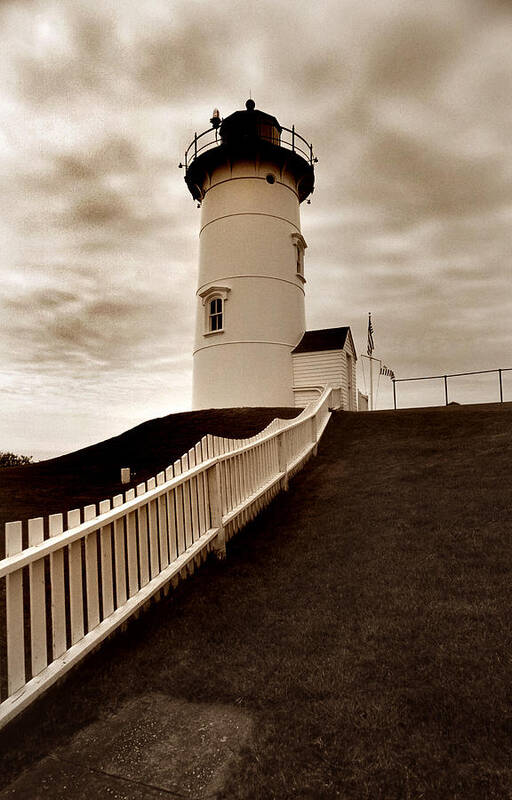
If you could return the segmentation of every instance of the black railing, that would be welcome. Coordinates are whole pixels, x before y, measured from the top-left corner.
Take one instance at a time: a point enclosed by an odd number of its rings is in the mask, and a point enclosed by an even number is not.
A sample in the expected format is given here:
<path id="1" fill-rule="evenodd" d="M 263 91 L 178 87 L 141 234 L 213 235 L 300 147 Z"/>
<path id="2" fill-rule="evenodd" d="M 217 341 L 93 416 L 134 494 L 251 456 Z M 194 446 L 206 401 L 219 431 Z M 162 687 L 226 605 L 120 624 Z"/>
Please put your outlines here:
<path id="1" fill-rule="evenodd" d="M 494 373 L 498 375 L 499 402 L 503 403 L 504 401 L 502 372 L 512 371 L 512 368 L 501 368 L 489 370 L 461 373 L 457 373 L 442 375 L 407 378 L 398 379 L 392 378 L 393 386 L 393 391 L 394 409 L 397 410 L 397 391 L 396 384 L 402 382 L 406 382 L 430 380 L 443 380 L 444 384 L 444 389 L 445 405 L 449 405 L 448 379 L 454 377 L 460 377 L 474 375 L 489 374 Z"/>
<path id="2" fill-rule="evenodd" d="M 290 129 L 283 127 L 280 135 L 267 136 L 259 133 L 255 137 L 275 145 L 283 147 L 301 155 L 311 166 L 319 160 L 314 156 L 312 144 L 308 143 L 302 136 L 295 131 L 295 125 Z M 199 134 L 195 133 L 194 138 L 185 152 L 184 161 L 179 166 L 187 171 L 193 162 L 201 152 L 217 147 L 221 144 L 218 128 L 213 127 Z M 202 138 L 210 135 L 208 139 L 200 142 Z"/>

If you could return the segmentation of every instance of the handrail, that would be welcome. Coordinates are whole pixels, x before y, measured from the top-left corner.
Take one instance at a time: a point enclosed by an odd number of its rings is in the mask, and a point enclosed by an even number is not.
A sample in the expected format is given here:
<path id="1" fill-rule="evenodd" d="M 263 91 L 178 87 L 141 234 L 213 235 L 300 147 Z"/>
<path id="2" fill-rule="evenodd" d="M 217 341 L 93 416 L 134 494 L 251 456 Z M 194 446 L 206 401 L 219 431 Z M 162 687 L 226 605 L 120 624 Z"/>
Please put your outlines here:
<path id="1" fill-rule="evenodd" d="M 305 385 L 307 386 L 303 386 L 293 387 L 293 391 L 294 393 L 298 393 L 302 391 L 315 391 L 320 393 L 321 394 L 323 392 L 324 388 L 323 386 L 315 385 Z"/>
<path id="2" fill-rule="evenodd" d="M 453 373 L 441 375 L 428 376 L 404 378 L 392 378 L 393 388 L 393 392 L 394 410 L 397 410 L 397 396 L 396 383 L 429 380 L 444 380 L 444 385 L 445 405 L 449 405 L 448 382 L 448 378 L 455 377 L 460 377 L 483 374 L 498 374 L 499 396 L 499 402 L 504 403 L 503 392 L 503 388 L 502 373 L 508 371 L 512 371 L 512 368 L 501 368 L 460 373 Z"/>
<path id="3" fill-rule="evenodd" d="M 499 368 L 488 370 L 484 370 L 460 373 L 454 373 L 438 375 L 406 378 L 398 378 L 392 379 L 396 382 L 402 382 L 423 380 L 438 379 L 452 377 L 457 377 L 481 374 L 497 373 L 499 372 L 512 371 L 512 367 L 510 368 Z"/>

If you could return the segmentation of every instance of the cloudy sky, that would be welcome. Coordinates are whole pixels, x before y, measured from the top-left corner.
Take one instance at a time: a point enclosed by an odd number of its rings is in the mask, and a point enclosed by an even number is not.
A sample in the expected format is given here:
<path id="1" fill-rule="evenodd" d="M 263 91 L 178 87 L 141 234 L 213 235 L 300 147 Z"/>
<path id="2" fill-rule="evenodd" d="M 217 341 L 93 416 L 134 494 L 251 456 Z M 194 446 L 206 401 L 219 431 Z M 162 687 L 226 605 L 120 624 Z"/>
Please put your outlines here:
<path id="1" fill-rule="evenodd" d="M 193 133 L 207 128 L 214 105 L 225 115 L 243 107 L 250 90 L 258 107 L 295 126 L 314 146 L 319 160 L 312 204 L 302 206 L 302 229 L 307 242 L 307 312 L 309 328 L 351 324 L 358 351 L 365 351 L 367 312 L 372 310 L 377 353 L 400 377 L 510 366 L 512 213 L 512 5 L 488 0 L 393 0 L 310 2 L 295 0 L 204 2 L 200 0 L 54 0 L 4 0 L 0 7 L 0 141 L 1 387 L 0 448 L 46 458 L 114 435 L 148 418 L 190 408 L 193 322 L 199 214 L 176 167 Z M 382 379 L 380 406 L 390 403 L 390 382 Z M 495 399 L 495 378 L 482 386 Z"/>

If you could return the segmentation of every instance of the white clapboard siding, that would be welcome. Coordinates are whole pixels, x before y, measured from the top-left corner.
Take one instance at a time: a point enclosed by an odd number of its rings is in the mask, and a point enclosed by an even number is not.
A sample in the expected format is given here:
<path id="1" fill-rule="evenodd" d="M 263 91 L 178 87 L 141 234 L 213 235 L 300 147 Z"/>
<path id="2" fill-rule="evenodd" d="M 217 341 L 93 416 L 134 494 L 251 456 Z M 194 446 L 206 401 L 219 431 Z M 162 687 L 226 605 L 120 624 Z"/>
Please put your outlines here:
<path id="1" fill-rule="evenodd" d="M 305 388 L 300 392 L 301 387 L 313 387 L 327 385 L 345 387 L 344 401 L 346 401 L 346 363 L 344 351 L 340 350 L 333 350 L 292 354 L 295 406 L 300 407 L 305 407 L 319 397 L 319 392 L 309 388 Z"/>

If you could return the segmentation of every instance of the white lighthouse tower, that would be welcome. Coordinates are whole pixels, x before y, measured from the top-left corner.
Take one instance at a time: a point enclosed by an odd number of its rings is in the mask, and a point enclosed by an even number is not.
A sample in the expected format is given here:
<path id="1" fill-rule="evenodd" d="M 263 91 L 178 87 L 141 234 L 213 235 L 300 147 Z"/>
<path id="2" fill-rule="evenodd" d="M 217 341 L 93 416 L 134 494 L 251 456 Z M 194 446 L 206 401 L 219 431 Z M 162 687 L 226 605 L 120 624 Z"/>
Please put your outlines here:
<path id="1" fill-rule="evenodd" d="M 300 205 L 314 189 L 314 161 L 312 147 L 292 129 L 283 128 L 275 117 L 255 109 L 255 102 L 248 99 L 245 111 L 238 111 L 221 121 L 218 111 L 214 112 L 211 129 L 195 137 L 185 156 L 186 183 L 194 199 L 201 203 L 200 247 L 194 356 L 193 408 L 252 406 L 294 406 L 292 351 L 305 334 L 304 271 L 304 251 L 306 247 L 300 228 Z"/>

